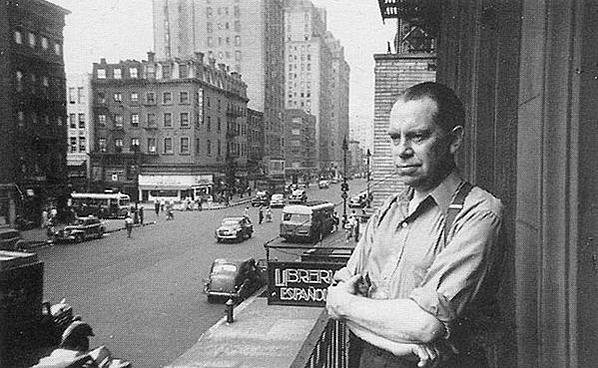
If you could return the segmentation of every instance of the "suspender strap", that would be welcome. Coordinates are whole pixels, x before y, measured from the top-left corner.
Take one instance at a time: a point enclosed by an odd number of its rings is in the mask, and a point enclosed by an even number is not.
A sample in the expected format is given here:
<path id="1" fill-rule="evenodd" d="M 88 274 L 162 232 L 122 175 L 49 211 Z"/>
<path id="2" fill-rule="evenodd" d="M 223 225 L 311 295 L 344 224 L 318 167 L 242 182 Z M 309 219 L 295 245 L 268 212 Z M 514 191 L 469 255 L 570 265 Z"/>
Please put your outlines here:
<path id="1" fill-rule="evenodd" d="M 451 203 L 448 208 L 445 218 L 445 225 L 444 229 L 445 239 L 445 244 L 447 241 L 449 232 L 457 216 L 463 207 L 464 202 L 467 196 L 473 188 L 472 184 L 466 181 L 459 186 L 455 195 Z"/>

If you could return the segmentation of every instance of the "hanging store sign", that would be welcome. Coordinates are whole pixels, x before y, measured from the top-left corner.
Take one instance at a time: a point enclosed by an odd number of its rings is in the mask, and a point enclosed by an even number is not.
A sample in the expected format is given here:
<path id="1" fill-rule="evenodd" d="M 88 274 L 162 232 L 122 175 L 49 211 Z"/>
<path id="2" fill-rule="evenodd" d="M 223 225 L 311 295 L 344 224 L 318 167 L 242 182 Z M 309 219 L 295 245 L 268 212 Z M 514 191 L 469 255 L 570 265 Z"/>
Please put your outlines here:
<path id="1" fill-rule="evenodd" d="M 284 262 L 268 261 L 268 304 L 277 305 L 308 306 L 321 307 L 325 306 L 328 287 L 331 285 L 334 273 L 345 265 L 340 263 L 306 262 Z"/>

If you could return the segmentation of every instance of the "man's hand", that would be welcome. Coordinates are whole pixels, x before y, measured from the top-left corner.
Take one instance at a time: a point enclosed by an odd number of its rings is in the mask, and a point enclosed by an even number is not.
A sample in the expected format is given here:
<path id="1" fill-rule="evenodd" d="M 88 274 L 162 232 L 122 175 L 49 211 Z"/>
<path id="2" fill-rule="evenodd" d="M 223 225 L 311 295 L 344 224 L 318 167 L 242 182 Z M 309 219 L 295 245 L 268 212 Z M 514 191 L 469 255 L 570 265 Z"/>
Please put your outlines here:
<path id="1" fill-rule="evenodd" d="M 344 309 L 356 294 L 357 290 L 357 285 L 362 275 L 355 275 L 343 282 L 339 282 L 336 286 L 331 285 L 328 289 L 326 300 L 326 308 L 329 315 L 335 319 L 343 319 L 346 315 L 343 311 Z"/>
<path id="2" fill-rule="evenodd" d="M 424 344 L 410 344 L 412 352 L 419 360 L 418 367 L 432 368 L 437 366 L 440 362 L 440 353 L 438 349 L 434 345 Z"/>

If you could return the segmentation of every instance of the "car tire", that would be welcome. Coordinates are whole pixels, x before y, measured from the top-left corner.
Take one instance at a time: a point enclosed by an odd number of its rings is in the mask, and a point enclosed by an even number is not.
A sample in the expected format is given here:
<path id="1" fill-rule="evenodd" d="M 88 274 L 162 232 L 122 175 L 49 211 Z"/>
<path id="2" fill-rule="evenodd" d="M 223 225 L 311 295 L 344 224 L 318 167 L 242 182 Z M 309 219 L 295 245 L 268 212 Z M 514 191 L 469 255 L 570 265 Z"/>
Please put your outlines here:
<path id="1" fill-rule="evenodd" d="M 220 238 L 216 238 L 216 242 L 219 243 L 221 243 L 222 240 Z"/>
<path id="2" fill-rule="evenodd" d="M 216 296 L 212 295 L 208 295 L 207 298 L 208 303 L 210 304 L 214 304 L 217 300 L 216 301 Z"/>
<path id="3" fill-rule="evenodd" d="M 75 242 L 78 243 L 82 243 L 84 240 L 84 236 L 82 234 L 78 234 L 75 238 Z"/>
<path id="4" fill-rule="evenodd" d="M 100 231 L 99 230 L 97 237 L 99 238 L 97 239 L 102 239 L 104 234 L 104 232 L 101 228 Z"/>

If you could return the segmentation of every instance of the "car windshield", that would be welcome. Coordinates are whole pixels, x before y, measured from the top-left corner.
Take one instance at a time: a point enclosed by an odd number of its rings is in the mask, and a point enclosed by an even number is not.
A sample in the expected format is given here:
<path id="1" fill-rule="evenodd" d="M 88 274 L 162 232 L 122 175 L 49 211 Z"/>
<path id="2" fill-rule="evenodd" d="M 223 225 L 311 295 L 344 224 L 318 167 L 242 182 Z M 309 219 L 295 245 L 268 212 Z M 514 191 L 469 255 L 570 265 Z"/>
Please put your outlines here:
<path id="1" fill-rule="evenodd" d="M 212 273 L 232 273 L 236 272 L 237 268 L 236 265 L 232 264 L 216 264 L 218 265 L 214 265 Z"/>
<path id="2" fill-rule="evenodd" d="M 224 219 L 221 224 L 221 225 L 225 226 L 229 226 L 238 225 L 240 221 L 237 219 Z"/>
<path id="3" fill-rule="evenodd" d="M 303 193 L 303 191 L 301 190 L 296 190 L 291 194 L 294 196 L 301 196 Z"/>

